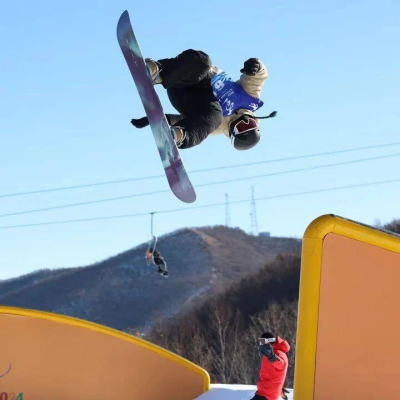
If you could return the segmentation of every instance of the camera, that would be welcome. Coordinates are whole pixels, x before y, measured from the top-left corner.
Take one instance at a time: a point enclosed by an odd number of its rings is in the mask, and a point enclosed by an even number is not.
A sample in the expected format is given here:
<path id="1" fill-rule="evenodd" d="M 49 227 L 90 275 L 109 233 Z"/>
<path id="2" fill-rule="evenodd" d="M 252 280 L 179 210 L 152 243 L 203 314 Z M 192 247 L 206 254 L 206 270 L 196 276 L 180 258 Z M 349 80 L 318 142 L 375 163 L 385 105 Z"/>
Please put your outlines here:
<path id="1" fill-rule="evenodd" d="M 276 342 L 276 338 L 259 338 L 259 343 L 260 345 L 264 345 L 268 343 L 274 343 Z"/>

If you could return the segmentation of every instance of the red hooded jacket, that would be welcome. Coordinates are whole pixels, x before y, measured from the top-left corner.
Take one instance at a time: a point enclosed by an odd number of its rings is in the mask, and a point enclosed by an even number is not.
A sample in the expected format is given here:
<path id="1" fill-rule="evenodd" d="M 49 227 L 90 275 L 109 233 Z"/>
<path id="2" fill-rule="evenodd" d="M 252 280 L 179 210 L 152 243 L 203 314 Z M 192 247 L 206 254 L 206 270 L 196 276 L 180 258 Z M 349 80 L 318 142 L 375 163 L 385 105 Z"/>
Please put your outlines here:
<path id="1" fill-rule="evenodd" d="M 278 336 L 276 342 L 271 344 L 277 357 L 277 361 L 271 362 L 266 356 L 262 355 L 261 365 L 258 382 L 257 383 L 257 395 L 266 397 L 269 400 L 276 400 L 280 399 L 288 368 L 288 358 L 286 354 L 290 349 L 289 343 Z"/>

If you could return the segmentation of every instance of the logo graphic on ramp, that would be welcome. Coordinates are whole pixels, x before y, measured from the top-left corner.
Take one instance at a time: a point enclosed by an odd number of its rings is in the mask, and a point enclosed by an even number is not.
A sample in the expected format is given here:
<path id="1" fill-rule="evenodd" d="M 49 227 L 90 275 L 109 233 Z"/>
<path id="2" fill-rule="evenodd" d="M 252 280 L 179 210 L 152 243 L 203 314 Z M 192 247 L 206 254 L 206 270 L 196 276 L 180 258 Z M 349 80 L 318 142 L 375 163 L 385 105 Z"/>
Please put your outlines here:
<path id="1" fill-rule="evenodd" d="M 1 373 L 0 371 L 0 378 L 2 378 L 9 374 L 12 368 L 11 362 L 8 366 L 8 367 L 4 373 Z"/>

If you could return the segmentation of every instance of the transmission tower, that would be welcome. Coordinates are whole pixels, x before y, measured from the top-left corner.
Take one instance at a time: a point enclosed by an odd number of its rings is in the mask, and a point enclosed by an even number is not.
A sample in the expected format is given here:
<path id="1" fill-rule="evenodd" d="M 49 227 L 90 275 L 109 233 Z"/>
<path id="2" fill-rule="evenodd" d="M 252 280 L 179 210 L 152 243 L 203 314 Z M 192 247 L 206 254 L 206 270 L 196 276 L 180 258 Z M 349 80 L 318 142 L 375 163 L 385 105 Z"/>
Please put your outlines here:
<path id="1" fill-rule="evenodd" d="M 256 211 L 255 194 L 254 190 L 254 186 L 252 186 L 251 189 L 251 209 L 250 213 L 251 219 L 251 234 L 256 235 L 258 235 L 258 225 Z"/>
<path id="2" fill-rule="evenodd" d="M 226 192 L 225 197 L 225 225 L 228 227 L 232 226 L 231 225 L 230 210 L 229 197 L 229 196 Z"/>

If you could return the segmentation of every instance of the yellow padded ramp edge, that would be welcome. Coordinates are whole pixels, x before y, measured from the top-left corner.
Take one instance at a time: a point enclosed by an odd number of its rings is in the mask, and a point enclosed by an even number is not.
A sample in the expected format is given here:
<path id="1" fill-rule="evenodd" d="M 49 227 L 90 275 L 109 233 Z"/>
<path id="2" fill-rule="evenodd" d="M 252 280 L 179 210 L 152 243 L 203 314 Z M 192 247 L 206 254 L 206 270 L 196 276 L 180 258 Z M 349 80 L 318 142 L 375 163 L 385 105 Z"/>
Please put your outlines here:
<path id="1" fill-rule="evenodd" d="M 208 373 L 198 366 L 171 352 L 136 337 L 93 323 L 78 319 L 45 312 L 0 306 L 0 392 L 16 396 L 21 393 L 24 400 L 38 399 L 43 400 L 70 400 L 80 398 L 88 400 L 106 400 L 122 398 L 141 399 L 190 400 L 209 390 L 210 380 Z"/>
<path id="2" fill-rule="evenodd" d="M 369 351 L 368 340 L 362 337 L 366 329 L 378 329 L 373 322 L 378 318 L 383 318 L 379 314 L 387 312 L 392 316 L 392 329 L 400 335 L 400 325 L 395 322 L 394 309 L 400 300 L 400 293 L 395 286 L 400 273 L 400 236 L 332 215 L 325 215 L 313 221 L 305 232 L 303 240 L 299 302 L 294 391 L 294 400 L 315 400 L 336 398 L 381 398 L 379 394 L 385 392 L 389 388 L 379 386 L 379 380 L 388 381 L 377 376 L 384 371 L 377 371 L 374 379 L 364 382 L 360 381 L 374 368 Z M 346 369 L 355 364 L 369 366 L 361 373 L 360 368 L 345 376 L 341 375 L 339 352 L 343 355 L 342 364 Z M 400 370 L 400 363 L 393 359 L 384 374 L 393 374 Z M 339 390 L 342 384 L 344 391 L 339 396 L 330 393 L 330 389 Z M 400 352 L 400 345 L 391 340 L 393 351 Z M 361 391 L 368 387 L 371 391 L 367 397 L 361 397 Z M 353 331 L 360 337 L 355 342 L 351 335 Z M 343 326 L 334 324 L 343 320 L 348 322 Z M 366 315 L 370 315 L 372 320 L 364 323 Z M 353 347 L 347 346 L 346 339 L 353 343 Z M 377 286 L 377 294 L 369 289 Z M 354 308 L 353 303 L 357 304 L 358 309 Z M 350 283 L 346 281 L 347 275 Z"/>

